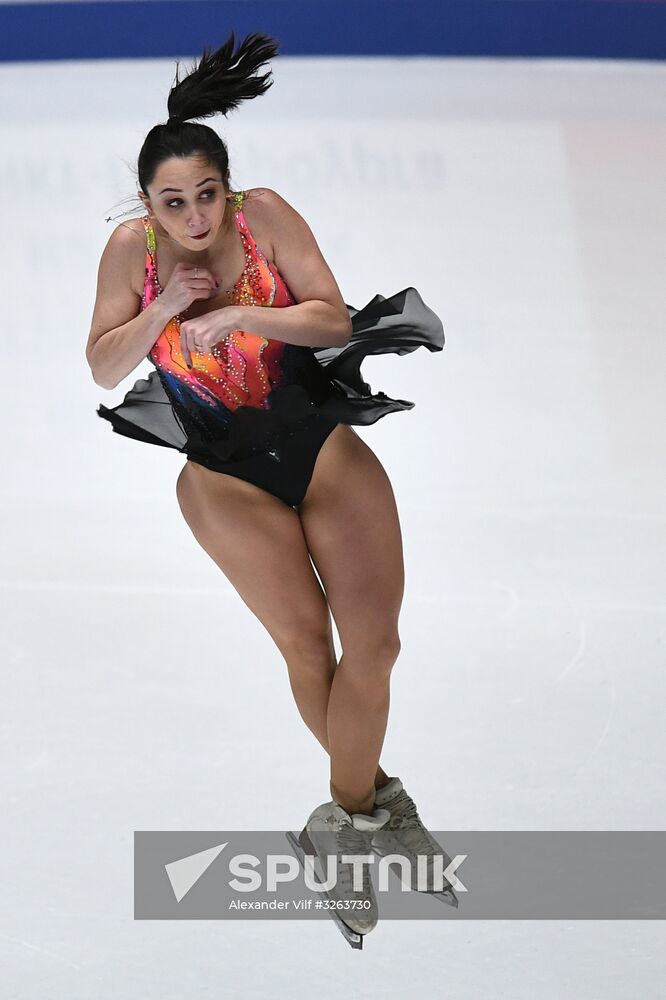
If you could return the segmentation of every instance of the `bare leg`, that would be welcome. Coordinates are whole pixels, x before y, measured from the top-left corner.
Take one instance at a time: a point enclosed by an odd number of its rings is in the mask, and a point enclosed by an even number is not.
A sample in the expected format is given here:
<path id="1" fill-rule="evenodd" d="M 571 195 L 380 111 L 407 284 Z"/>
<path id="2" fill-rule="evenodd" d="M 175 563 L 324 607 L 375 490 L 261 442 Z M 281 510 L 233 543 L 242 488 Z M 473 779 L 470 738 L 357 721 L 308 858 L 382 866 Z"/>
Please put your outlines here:
<path id="1" fill-rule="evenodd" d="M 343 654 L 333 682 L 328 710 L 328 721 L 331 752 L 331 796 L 349 812 L 372 813 L 377 785 L 376 779 L 368 781 L 368 773 L 380 755 L 387 725 L 390 701 L 389 684 L 389 673 L 394 661 L 391 651 L 387 649 L 384 654 L 377 651 L 373 664 L 374 670 L 365 672 L 369 661 L 354 662 L 352 657 L 347 665 Z M 386 670 L 382 677 L 379 668 L 383 664 Z"/>
<path id="2" fill-rule="evenodd" d="M 340 659 L 340 665 L 337 664 L 332 634 L 330 634 L 330 644 L 326 657 L 321 649 L 313 656 L 291 654 L 285 656 L 291 689 L 300 714 L 303 720 L 325 750 L 330 754 L 327 719 L 333 682 L 336 674 L 343 662 L 344 656 Z M 377 790 L 387 784 L 390 778 L 379 765 L 375 773 L 374 786 Z"/>
<path id="3" fill-rule="evenodd" d="M 388 477 L 375 455 L 349 427 L 341 425 L 330 435 L 320 453 L 306 498 L 298 509 L 310 555 L 320 577 L 339 633 L 344 652 L 332 680 L 327 711 L 327 730 L 331 760 L 331 794 L 348 812 L 372 812 L 378 771 L 378 763 L 387 725 L 390 701 L 389 677 L 400 650 L 398 620 L 404 589 L 404 570 L 401 533 L 395 499 Z"/>
<path id="4" fill-rule="evenodd" d="M 298 515 L 291 507 L 252 484 L 210 470 L 188 461 L 179 475 L 176 491 L 181 512 L 198 542 L 224 573 L 246 604 L 268 631 L 284 657 L 292 689 L 301 717 L 328 753 L 327 709 L 336 662 L 328 604 L 312 565 Z M 389 779 L 378 765 L 376 771 L 377 788 Z"/>

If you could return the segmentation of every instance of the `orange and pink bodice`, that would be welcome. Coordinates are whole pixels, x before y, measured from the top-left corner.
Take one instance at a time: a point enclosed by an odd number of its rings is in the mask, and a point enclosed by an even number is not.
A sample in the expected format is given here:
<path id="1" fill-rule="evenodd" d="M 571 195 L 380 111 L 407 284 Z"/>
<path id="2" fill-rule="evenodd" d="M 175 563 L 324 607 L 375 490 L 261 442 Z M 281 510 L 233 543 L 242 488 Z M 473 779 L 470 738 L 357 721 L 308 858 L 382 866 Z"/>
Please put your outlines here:
<path id="1" fill-rule="evenodd" d="M 227 421 L 231 413 L 242 406 L 265 409 L 269 407 L 271 393 L 301 366 L 312 364 L 311 349 L 237 329 L 213 346 L 210 353 L 192 355 L 193 368 L 188 370 L 180 345 L 180 317 L 174 316 L 169 320 L 147 356 L 157 369 L 174 408 L 186 425 L 193 420 L 207 424 Z M 235 192 L 233 205 L 234 219 L 244 247 L 245 263 L 242 273 L 226 297 L 225 305 L 283 307 L 295 304 L 295 299 L 279 272 L 258 246 L 246 222 L 242 208 L 246 192 Z M 148 216 L 142 216 L 146 237 L 145 280 L 141 308 L 149 306 L 162 291 L 157 274 L 155 234 Z"/>

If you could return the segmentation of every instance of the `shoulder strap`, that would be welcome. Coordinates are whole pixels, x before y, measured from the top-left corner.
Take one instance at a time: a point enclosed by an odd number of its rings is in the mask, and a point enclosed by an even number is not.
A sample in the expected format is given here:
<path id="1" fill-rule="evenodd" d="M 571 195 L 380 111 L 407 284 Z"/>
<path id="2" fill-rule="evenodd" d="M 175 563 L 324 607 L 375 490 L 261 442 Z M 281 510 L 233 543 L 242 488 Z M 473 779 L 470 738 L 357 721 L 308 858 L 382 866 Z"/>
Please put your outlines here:
<path id="1" fill-rule="evenodd" d="M 237 192 L 233 192 L 233 204 L 234 212 L 238 212 L 242 210 L 244 202 L 246 198 L 246 191 L 239 191 Z"/>
<path id="2" fill-rule="evenodd" d="M 244 202 L 247 198 L 247 191 L 234 192 L 234 216 L 240 235 L 245 245 L 249 240 L 250 248 L 249 246 L 250 253 L 255 253 L 258 249 L 253 235 L 244 214 L 243 209 Z M 248 248 L 246 245 L 246 253 Z"/>
<path id="3" fill-rule="evenodd" d="M 146 234 L 146 249 L 144 275 L 144 287 L 142 299 L 142 308 L 146 307 L 160 291 L 158 282 L 155 256 L 156 250 L 155 234 L 149 216 L 145 215 L 142 220 Z"/>
<path id="4" fill-rule="evenodd" d="M 154 231 L 149 216 L 145 215 L 142 218 L 146 234 L 146 242 L 147 250 L 153 262 L 156 248 Z"/>

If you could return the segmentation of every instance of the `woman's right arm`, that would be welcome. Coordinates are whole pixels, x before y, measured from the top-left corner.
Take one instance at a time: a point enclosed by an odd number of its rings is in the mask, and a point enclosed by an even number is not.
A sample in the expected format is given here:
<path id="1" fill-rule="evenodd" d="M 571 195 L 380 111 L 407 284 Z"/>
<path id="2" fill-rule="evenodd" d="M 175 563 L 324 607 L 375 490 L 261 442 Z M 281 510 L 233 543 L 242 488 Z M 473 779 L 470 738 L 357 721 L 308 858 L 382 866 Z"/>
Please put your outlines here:
<path id="1" fill-rule="evenodd" d="M 132 259 L 136 252 L 137 233 L 122 224 L 112 233 L 104 250 L 99 264 L 96 299 L 86 351 L 86 355 L 95 383 L 106 389 L 113 389 L 145 359 L 164 327 L 173 316 L 160 294 L 141 312 L 141 297 L 131 288 L 131 275 Z"/>

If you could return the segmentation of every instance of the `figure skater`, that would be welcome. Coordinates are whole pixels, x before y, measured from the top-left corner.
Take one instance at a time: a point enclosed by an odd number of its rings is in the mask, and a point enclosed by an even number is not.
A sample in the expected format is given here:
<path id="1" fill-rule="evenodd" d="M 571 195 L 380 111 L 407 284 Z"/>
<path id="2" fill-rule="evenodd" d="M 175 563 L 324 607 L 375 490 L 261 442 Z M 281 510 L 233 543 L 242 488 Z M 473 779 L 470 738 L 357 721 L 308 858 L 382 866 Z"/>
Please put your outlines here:
<path id="1" fill-rule="evenodd" d="M 387 299 L 378 294 L 360 312 L 347 305 L 307 222 L 272 188 L 232 189 L 227 146 L 212 128 L 191 120 L 226 113 L 271 87 L 270 72 L 258 77 L 255 72 L 278 52 L 273 37 L 251 32 L 236 49 L 233 31 L 225 45 L 204 55 L 168 93 L 168 121 L 150 129 L 138 156 L 139 197 L 146 213 L 117 226 L 103 251 L 86 354 L 95 383 L 111 391 L 147 357 L 154 368 L 147 379 L 138 380 L 119 405 L 97 411 L 119 434 L 178 451 L 188 456 L 176 482 L 177 501 L 191 532 L 271 636 L 286 663 L 291 689 L 303 720 L 330 756 L 330 800 L 312 810 L 299 845 L 319 848 L 316 833 L 334 836 L 326 851 L 338 854 L 338 881 L 333 897 L 361 899 L 367 909 L 353 910 L 339 924 L 355 947 L 377 922 L 377 906 L 366 865 L 362 887 L 354 887 L 341 854 L 391 851 L 378 845 L 377 832 L 399 831 L 416 853 L 443 853 L 421 822 L 414 803 L 397 776 L 389 776 L 378 763 L 388 721 L 390 675 L 401 648 L 398 622 L 404 587 L 401 531 L 392 486 L 380 461 L 350 425 L 369 425 L 388 413 L 412 408 L 414 403 L 373 392 L 360 375 L 360 364 L 367 354 L 443 349 L 443 324 L 412 287 Z M 343 654 L 337 663 L 330 615 L 338 631 Z"/>

